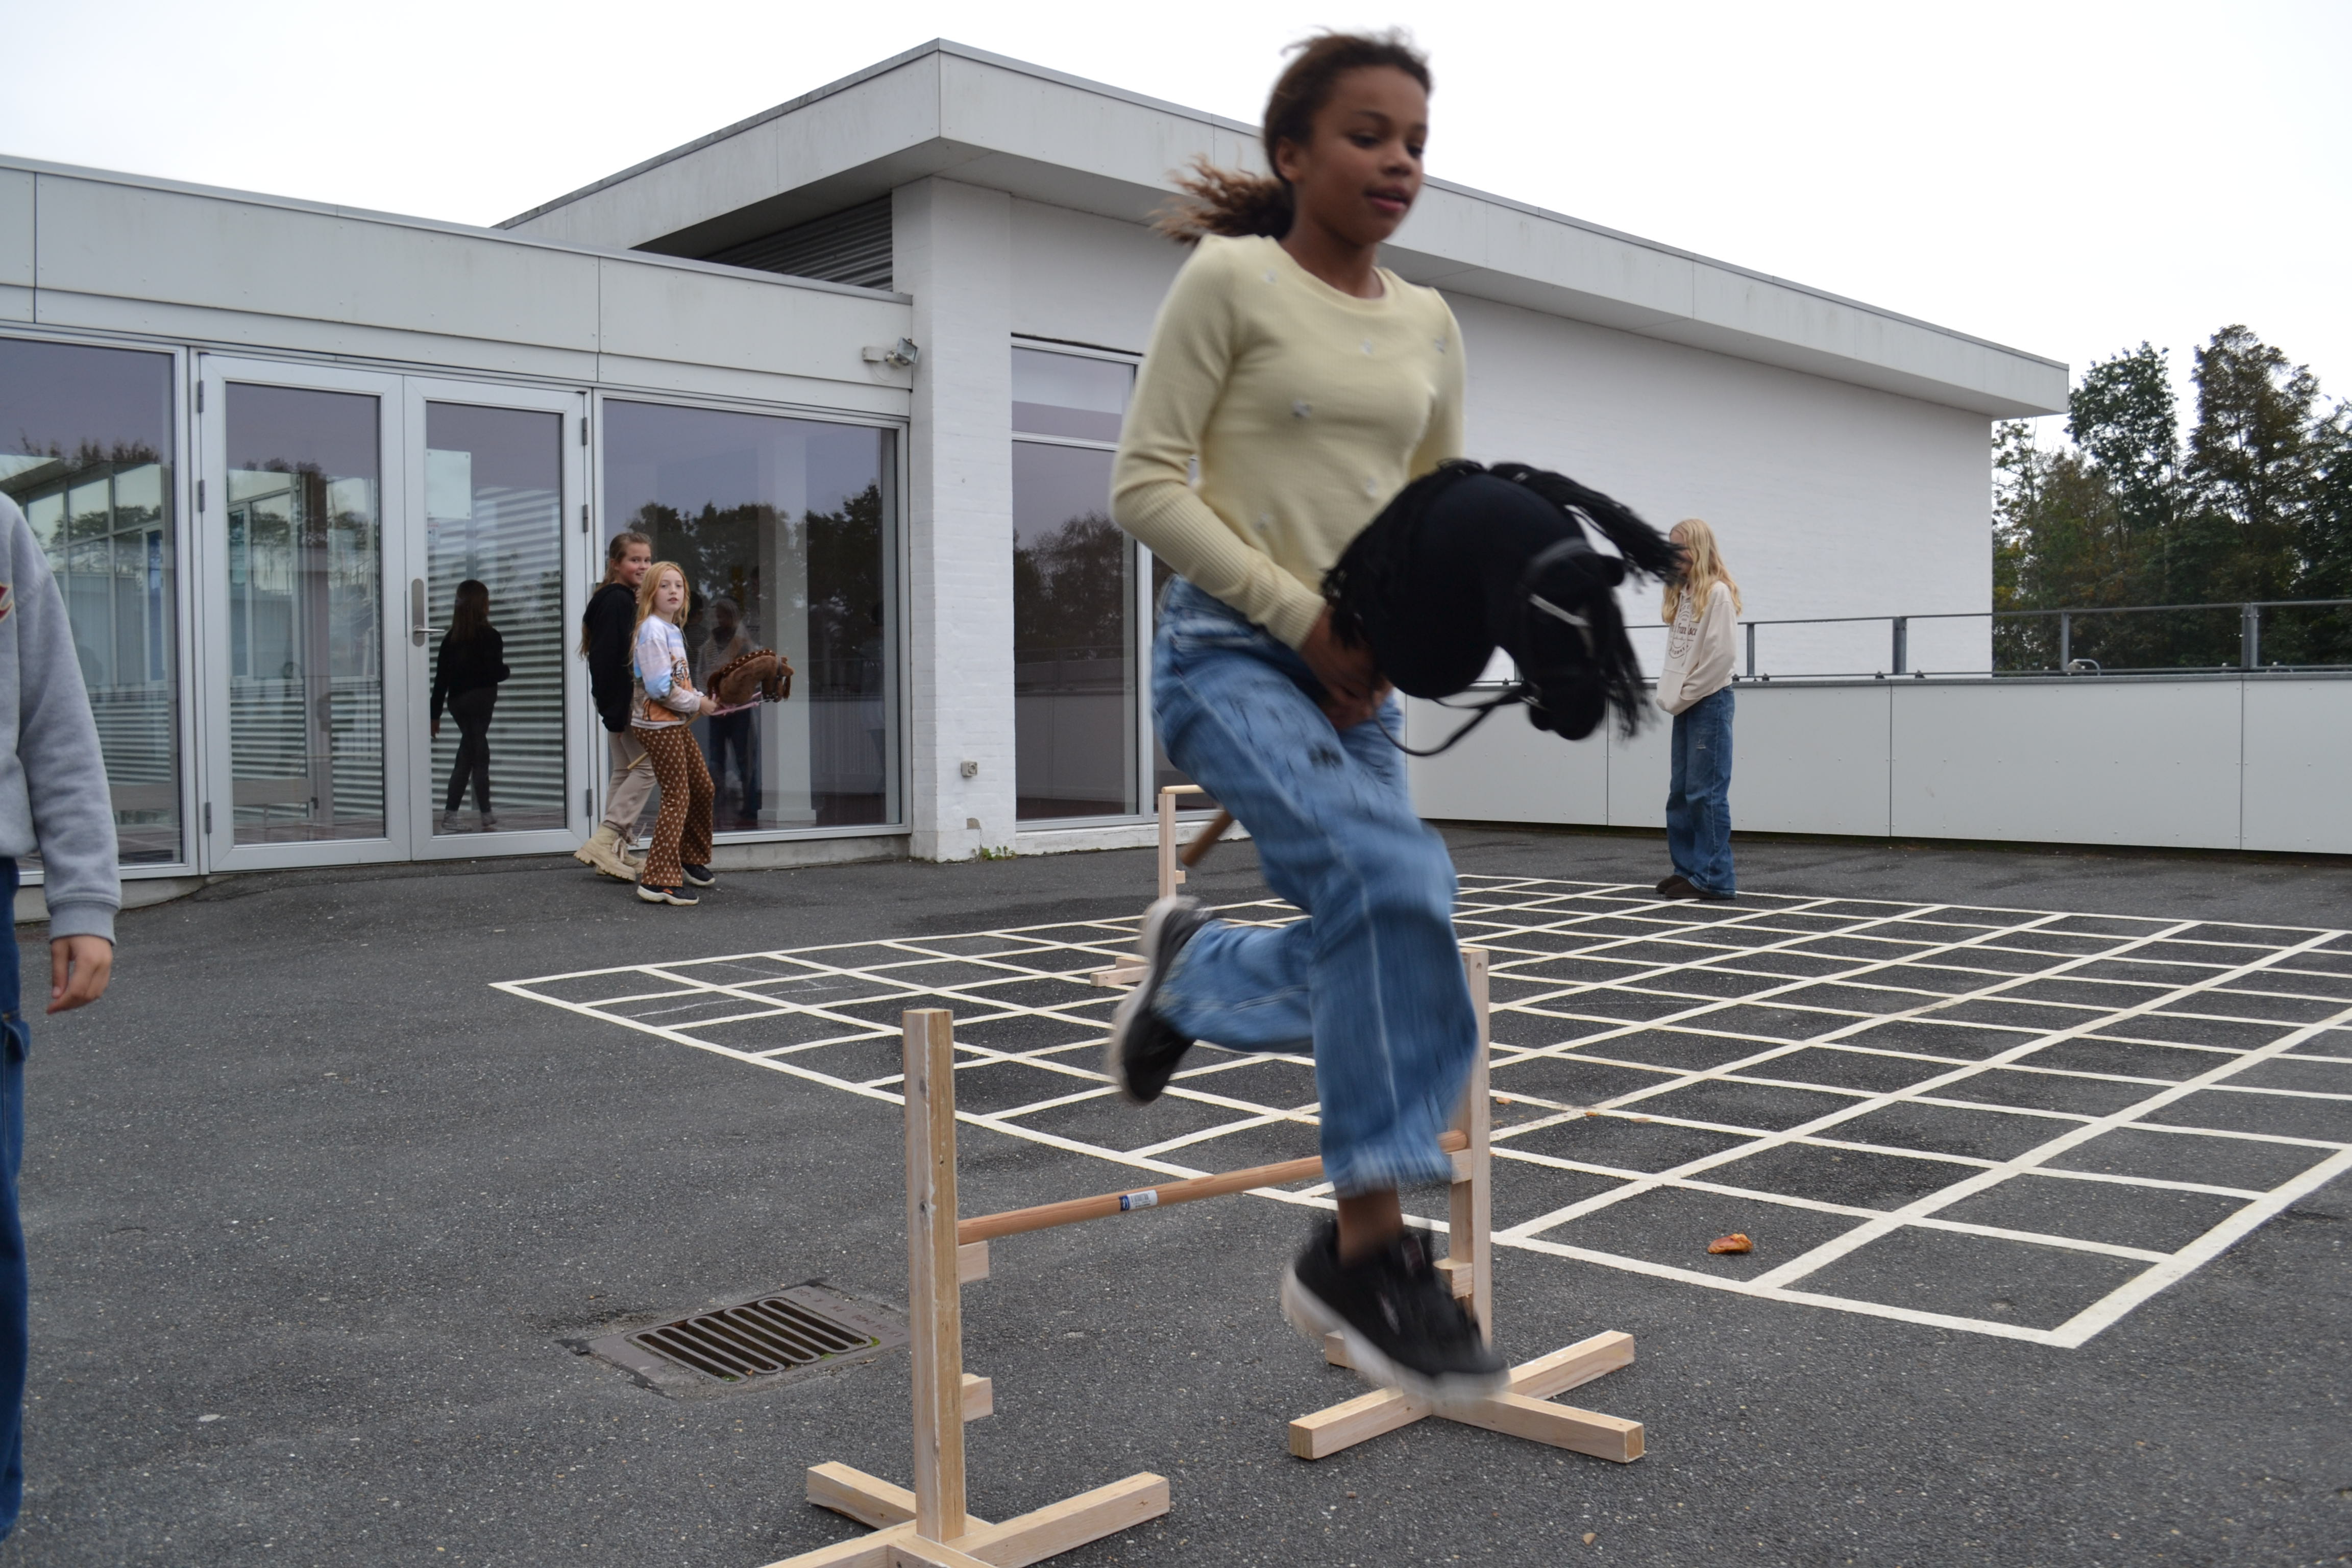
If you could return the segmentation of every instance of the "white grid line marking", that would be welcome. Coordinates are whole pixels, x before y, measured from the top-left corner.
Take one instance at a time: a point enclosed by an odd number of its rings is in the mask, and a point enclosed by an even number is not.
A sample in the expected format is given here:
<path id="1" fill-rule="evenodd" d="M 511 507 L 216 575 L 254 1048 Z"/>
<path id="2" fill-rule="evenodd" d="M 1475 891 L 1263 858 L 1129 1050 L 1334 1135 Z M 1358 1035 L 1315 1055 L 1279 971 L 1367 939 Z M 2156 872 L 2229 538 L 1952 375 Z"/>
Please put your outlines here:
<path id="1" fill-rule="evenodd" d="M 1606 1180 L 1610 1188 L 1496 1231 L 1497 1245 L 1738 1294 L 2070 1348 L 2087 1340 L 2352 1166 L 2352 1143 L 2281 1129 L 2277 1118 L 2352 1107 L 2352 1092 L 2229 1082 L 2247 1070 L 2287 1059 L 2323 1071 L 2352 1063 L 2352 932 L 1875 900 L 1749 895 L 1737 909 L 1671 903 L 1625 885 L 1465 875 L 1461 935 L 1493 951 L 1497 1033 L 1580 1031 L 1539 1047 L 1496 1042 L 1497 1106 L 1537 1114 L 1496 1128 L 1497 1197 L 1546 1171 Z M 1038 1074 L 1035 1097 L 1001 1110 L 959 1112 L 965 1123 L 1160 1176 L 1192 1176 L 1246 1161 L 1185 1165 L 1233 1134 L 1317 1121 L 1314 1100 L 1277 1105 L 1223 1091 L 1217 1080 L 1285 1056 L 1203 1050 L 1167 1097 L 1225 1119 L 1127 1149 L 1109 1148 L 1029 1124 L 1043 1113 L 1110 1099 L 1097 1064 L 1110 994 L 1085 984 L 1083 974 L 1129 950 L 1138 921 L 1111 920 L 861 942 L 580 972 L 498 984 L 505 993 L 877 1101 L 898 1103 L 897 1076 L 826 1072 L 818 1052 L 896 1042 L 898 1005 L 950 1005 L 957 1014 L 961 1070 L 1011 1065 Z M 1902 1233 L 1958 1237 L 2140 1268 L 2045 1327 L 1817 1288 L 1824 1269 Z M 1619 1205 L 1673 1192 L 1853 1223 L 1766 1271 L 1744 1279 L 1580 1242 L 1575 1228 Z M 2020 1183 L 2240 1205 L 2172 1251 L 2134 1235 L 2067 1235 L 1949 1216 L 1940 1211 Z M 2311 1161 L 2267 1187 L 2047 1163 L 2115 1132 L 2209 1140 Z M 1892 1159 L 1952 1178 L 1892 1206 L 1722 1181 L 1760 1153 Z M 2017 1153 L 1909 1145 L 1852 1137 L 1845 1125 L 1893 1109 L 2053 1131 Z M 1657 1171 L 1546 1153 L 1517 1142 L 1592 1119 L 1638 1140 L 1695 1135 L 1733 1142 Z M 1818 1096 L 1831 1110 L 1789 1126 L 1756 1127 L 1646 1103 L 1706 1087 L 1735 1095 Z M 1652 1074 L 1655 1079 L 1585 1107 L 1508 1088 L 1509 1068 L 1544 1062 Z M 2110 1085 L 2131 1102 L 2105 1110 L 1970 1098 L 1956 1089 L 2000 1073 L 2021 1099 Z M 2143 1120 L 2200 1094 L 2233 1106 L 2224 1128 Z M 751 1050 L 711 1036 L 782 1018 L 817 1033 Z M 1655 1059 L 1677 1038 L 1735 1053 L 1713 1067 Z M 997 1044 L 987 1026 L 1025 1020 L 1055 1031 L 1044 1045 Z M 1250 923 L 1279 923 L 1296 912 L 1270 899 L 1220 911 Z M 2052 1066 L 2032 1058 L 2070 1046 L 2094 1048 L 2094 1067 Z M 1780 1076 L 1766 1064 L 1800 1060 L 1826 1067 L 1830 1081 Z M 1908 1070 L 1915 1080 L 1890 1089 L 1838 1072 Z M 1328 1207 L 1320 1185 L 1257 1195 Z M 2144 1031 L 2155 1020 L 2208 1039 L 2158 1039 Z M 608 980 L 615 994 L 583 999 Z"/>

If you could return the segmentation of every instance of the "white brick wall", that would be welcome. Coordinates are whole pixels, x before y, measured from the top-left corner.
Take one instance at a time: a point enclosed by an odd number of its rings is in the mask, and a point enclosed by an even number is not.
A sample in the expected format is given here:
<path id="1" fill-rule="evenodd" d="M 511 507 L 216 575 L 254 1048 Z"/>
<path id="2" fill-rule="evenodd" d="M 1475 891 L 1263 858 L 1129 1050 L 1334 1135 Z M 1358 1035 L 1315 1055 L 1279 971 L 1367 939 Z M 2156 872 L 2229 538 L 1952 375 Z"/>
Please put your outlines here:
<path id="1" fill-rule="evenodd" d="M 1016 826 L 1013 679 L 1010 321 L 1012 258 L 1009 195 L 950 181 L 930 178 L 894 192 L 894 282 L 915 299 L 913 335 L 922 353 L 914 378 L 909 491 L 908 496 L 910 710 L 908 810 L 913 858 L 956 859 L 1013 844 Z M 961 776 L 966 761 L 979 764 L 976 777 Z"/>

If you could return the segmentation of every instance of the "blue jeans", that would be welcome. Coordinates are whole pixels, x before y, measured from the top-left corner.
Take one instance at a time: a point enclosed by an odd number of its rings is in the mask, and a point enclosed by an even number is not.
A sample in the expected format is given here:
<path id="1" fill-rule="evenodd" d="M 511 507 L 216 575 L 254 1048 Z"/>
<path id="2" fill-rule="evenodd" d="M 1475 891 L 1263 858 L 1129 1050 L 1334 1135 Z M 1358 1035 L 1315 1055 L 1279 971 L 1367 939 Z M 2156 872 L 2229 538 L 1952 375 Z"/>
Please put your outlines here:
<path id="1" fill-rule="evenodd" d="M 1250 830 L 1268 885 L 1309 917 L 1277 929 L 1213 921 L 1192 937 L 1163 981 L 1155 1011 L 1184 1035 L 1237 1050 L 1314 1051 L 1326 1176 L 1341 1197 L 1448 1180 L 1452 1167 L 1438 1143 L 1465 1091 L 1477 1032 L 1451 917 L 1457 886 L 1444 844 L 1413 812 L 1402 754 L 1373 721 L 1337 732 L 1316 704 L 1322 689 L 1297 653 L 1184 579 L 1168 586 L 1154 649 L 1154 713 L 1168 755 Z M 1390 731 L 1402 733 L 1402 717 L 1392 699 L 1385 714 Z"/>
<path id="2" fill-rule="evenodd" d="M 1731 826 L 1727 797 L 1733 761 L 1734 691 L 1728 685 L 1673 717 L 1671 748 L 1671 784 L 1666 807 L 1666 835 L 1674 869 L 1702 892 L 1725 898 L 1736 895 L 1737 885 L 1730 843 Z"/>
<path id="3" fill-rule="evenodd" d="M 28 1282 L 26 1247 L 18 1205 L 18 1180 L 24 1141 L 24 1068 L 30 1037 L 21 1016 L 19 956 L 12 913 L 0 981 L 0 1540 L 14 1531 L 21 1507 L 24 1479 L 22 1423 L 28 1350 Z M 0 859 L 0 885 L 12 912 L 20 873 L 14 859 Z"/>

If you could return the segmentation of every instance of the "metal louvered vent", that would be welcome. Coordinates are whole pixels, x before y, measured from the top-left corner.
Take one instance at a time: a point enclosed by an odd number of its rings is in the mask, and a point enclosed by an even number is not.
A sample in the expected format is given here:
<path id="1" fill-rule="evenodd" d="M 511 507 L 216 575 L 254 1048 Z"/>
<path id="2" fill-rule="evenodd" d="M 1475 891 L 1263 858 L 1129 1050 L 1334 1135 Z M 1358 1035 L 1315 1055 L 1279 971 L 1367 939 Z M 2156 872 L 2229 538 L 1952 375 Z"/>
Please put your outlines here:
<path id="1" fill-rule="evenodd" d="M 704 259 L 723 264 L 887 290 L 892 288 L 893 268 L 892 200 L 884 198 L 786 228 L 707 256 Z"/>
<path id="2" fill-rule="evenodd" d="M 564 1342 L 578 1353 L 597 1356 L 631 1373 L 641 1384 L 674 1396 L 695 1397 L 738 1388 L 775 1385 L 830 1366 L 867 1359 L 908 1342 L 905 1327 L 872 1306 L 813 1283 L 766 1293 L 747 1301 L 680 1317 L 659 1324 Z"/>

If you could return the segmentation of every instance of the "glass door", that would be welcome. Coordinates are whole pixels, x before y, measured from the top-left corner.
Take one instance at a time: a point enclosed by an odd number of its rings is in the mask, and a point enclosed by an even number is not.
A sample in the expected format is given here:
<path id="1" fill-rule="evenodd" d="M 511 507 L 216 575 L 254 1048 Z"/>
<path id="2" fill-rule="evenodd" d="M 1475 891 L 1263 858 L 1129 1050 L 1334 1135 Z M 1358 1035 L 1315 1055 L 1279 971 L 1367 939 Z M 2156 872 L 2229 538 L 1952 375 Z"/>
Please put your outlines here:
<path id="1" fill-rule="evenodd" d="M 388 521 L 403 515 L 402 410 L 399 378 L 326 368 L 204 357 L 199 362 L 198 566 L 208 618 L 202 636 L 205 752 L 200 826 L 211 868 L 247 869 L 404 858 L 407 851 L 408 780 L 387 763 L 386 714 L 399 712 L 408 680 L 392 641 L 404 542 Z"/>
<path id="2" fill-rule="evenodd" d="M 584 665 L 572 656 L 579 606 L 567 598 L 566 584 L 583 574 L 567 564 L 585 557 L 583 457 L 584 394 L 410 379 L 405 384 L 410 463 L 407 570 L 401 647 L 409 693 L 395 752 L 410 769 L 411 837 L 417 858 L 571 849 L 592 826 L 584 795 L 594 767 L 567 739 L 565 716 L 585 705 Z"/>

